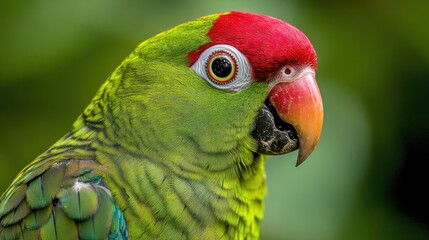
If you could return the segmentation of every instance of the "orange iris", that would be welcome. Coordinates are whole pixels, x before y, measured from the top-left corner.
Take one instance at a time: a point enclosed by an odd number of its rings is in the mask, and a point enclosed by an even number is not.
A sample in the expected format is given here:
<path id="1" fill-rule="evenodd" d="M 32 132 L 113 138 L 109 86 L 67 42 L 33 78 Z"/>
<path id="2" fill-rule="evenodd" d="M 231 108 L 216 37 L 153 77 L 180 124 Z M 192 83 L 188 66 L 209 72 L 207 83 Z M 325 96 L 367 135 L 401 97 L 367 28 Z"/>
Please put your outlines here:
<path id="1" fill-rule="evenodd" d="M 229 53 L 225 51 L 219 51 L 214 53 L 208 58 L 206 66 L 206 70 L 210 78 L 214 83 L 221 84 L 226 84 L 233 80 L 236 75 L 237 71 L 237 64 L 235 58 Z"/>

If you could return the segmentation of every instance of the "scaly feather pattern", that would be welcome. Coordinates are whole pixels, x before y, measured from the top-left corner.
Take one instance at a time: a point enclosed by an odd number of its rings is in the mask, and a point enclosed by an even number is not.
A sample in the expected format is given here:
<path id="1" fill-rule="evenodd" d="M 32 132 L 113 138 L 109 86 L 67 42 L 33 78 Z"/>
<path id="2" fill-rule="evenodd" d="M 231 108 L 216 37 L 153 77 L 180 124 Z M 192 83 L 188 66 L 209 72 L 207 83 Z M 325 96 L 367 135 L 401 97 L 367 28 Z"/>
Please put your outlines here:
<path id="1" fill-rule="evenodd" d="M 128 234 L 119 221 L 125 222 L 122 213 L 118 211 L 110 192 L 105 186 L 97 172 L 104 168 L 96 162 L 92 148 L 86 144 L 91 140 L 81 138 L 68 134 L 21 172 L 1 198 L 0 211 L 0 239 L 104 239 L 110 236 L 115 236 L 115 239 L 128 239 Z"/>

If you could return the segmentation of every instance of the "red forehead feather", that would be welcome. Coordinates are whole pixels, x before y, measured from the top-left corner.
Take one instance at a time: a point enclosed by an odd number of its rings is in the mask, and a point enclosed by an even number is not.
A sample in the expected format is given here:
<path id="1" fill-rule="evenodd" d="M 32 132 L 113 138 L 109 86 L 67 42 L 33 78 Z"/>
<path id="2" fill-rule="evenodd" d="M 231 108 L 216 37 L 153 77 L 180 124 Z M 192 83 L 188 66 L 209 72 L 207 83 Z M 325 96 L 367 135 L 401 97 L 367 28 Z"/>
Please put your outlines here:
<path id="1" fill-rule="evenodd" d="M 300 31 L 284 21 L 268 16 L 250 13 L 238 12 L 232 12 L 220 16 L 214 23 L 207 35 L 212 41 L 189 54 L 190 66 L 194 63 L 205 49 L 216 44 L 225 44 L 232 45 L 245 55 L 252 66 L 255 78 L 261 80 L 267 79 L 270 75 L 286 64 L 302 64 L 309 65 L 316 68 L 317 57 L 313 47 L 307 37 Z"/>

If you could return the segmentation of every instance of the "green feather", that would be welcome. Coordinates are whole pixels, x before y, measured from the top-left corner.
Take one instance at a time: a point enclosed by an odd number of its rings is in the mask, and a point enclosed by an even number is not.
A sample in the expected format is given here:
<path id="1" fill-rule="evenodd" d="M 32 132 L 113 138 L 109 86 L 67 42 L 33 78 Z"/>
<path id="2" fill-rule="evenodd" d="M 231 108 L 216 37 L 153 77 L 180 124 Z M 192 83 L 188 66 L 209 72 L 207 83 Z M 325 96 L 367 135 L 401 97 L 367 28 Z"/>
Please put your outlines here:
<path id="1" fill-rule="evenodd" d="M 7 226 L 18 223 L 20 221 L 31 212 L 31 210 L 27 202 L 28 201 L 22 201 L 17 208 L 16 208 L 8 214 L 3 217 L 0 222 L 2 226 Z"/>
<path id="2" fill-rule="evenodd" d="M 24 240 L 40 239 L 40 231 L 38 230 L 27 230 L 25 231 L 24 231 L 21 239 Z"/>
<path id="3" fill-rule="evenodd" d="M 0 228 L 0 239 L 8 240 L 12 240 L 19 239 L 19 238 L 21 234 L 21 229 L 19 225 L 15 225 L 8 227 Z"/>
<path id="4" fill-rule="evenodd" d="M 47 223 L 51 216 L 52 210 L 52 206 L 48 204 L 48 207 L 38 210 L 32 212 L 24 218 L 23 223 L 26 229 L 28 229 L 32 230 L 40 228 L 42 226 Z"/>
<path id="5" fill-rule="evenodd" d="M 89 217 L 95 214 L 96 210 L 97 212 L 99 202 L 98 201 L 97 194 L 94 188 L 91 184 L 80 183 L 78 184 L 76 183 L 75 187 L 69 188 L 59 193 L 58 197 L 66 214 L 72 219 L 81 220 Z"/>
<path id="6" fill-rule="evenodd" d="M 78 238 L 77 228 L 75 222 L 69 218 L 67 216 L 61 208 L 55 207 L 47 224 L 44 225 L 40 230 L 40 235 L 42 239 L 61 239 L 68 240 L 66 239 L 74 240 Z"/>
<path id="7" fill-rule="evenodd" d="M 64 177 L 66 167 L 63 163 L 47 169 L 43 174 L 34 179 L 29 183 L 27 192 L 26 194 L 29 205 L 32 209 L 37 209 L 46 207 L 54 197 L 60 188 L 61 184 Z"/>
<path id="8" fill-rule="evenodd" d="M 52 159 L 48 157 L 50 156 L 44 156 L 44 154 L 42 154 L 42 155 L 35 159 L 32 163 L 22 170 L 14 181 L 12 185 L 16 184 L 17 185 L 22 185 L 29 182 L 34 179 L 34 178 L 39 176 L 54 164 L 55 162 L 61 160 L 59 159 Z"/>
<path id="9" fill-rule="evenodd" d="M 26 185 L 22 185 L 15 188 L 10 188 L 6 193 L 4 197 L 4 199 L 0 204 L 0 216 L 4 215 L 8 213 L 13 209 L 17 207 L 24 198 L 27 190 L 27 186 Z"/>
<path id="10" fill-rule="evenodd" d="M 48 204 L 47 200 L 44 194 L 44 190 L 42 182 L 42 177 L 35 178 L 37 179 L 32 180 L 28 186 L 27 194 L 27 200 L 31 208 L 35 209 L 39 209 L 47 206 Z"/>
<path id="11" fill-rule="evenodd" d="M 45 199 L 49 202 L 53 200 L 55 196 L 58 192 L 63 182 L 64 177 L 66 169 L 66 164 L 57 164 L 46 171 L 41 177 L 42 179 L 43 177 L 43 189 Z"/>
<path id="12" fill-rule="evenodd" d="M 99 239 L 107 237 L 111 227 L 114 209 L 114 205 L 108 193 L 101 187 L 96 187 L 96 191 L 98 195 L 99 200 L 99 204 L 98 211 L 90 218 L 78 224 L 79 237 L 83 239 Z"/>

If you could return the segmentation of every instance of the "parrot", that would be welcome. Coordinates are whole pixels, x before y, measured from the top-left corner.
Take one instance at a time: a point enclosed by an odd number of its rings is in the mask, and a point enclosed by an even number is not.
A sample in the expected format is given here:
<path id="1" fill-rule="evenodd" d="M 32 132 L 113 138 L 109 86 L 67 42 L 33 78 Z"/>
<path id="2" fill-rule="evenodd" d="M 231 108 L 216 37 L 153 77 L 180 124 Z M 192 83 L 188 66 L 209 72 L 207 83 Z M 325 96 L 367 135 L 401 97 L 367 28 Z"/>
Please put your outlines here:
<path id="1" fill-rule="evenodd" d="M 316 80 L 317 56 L 313 46 L 305 34 L 287 22 L 267 15 L 238 11 L 231 11 L 208 15 L 178 25 L 140 43 L 121 63 L 106 80 L 66 134 L 21 171 L 0 198 L 0 239 L 259 239 L 266 189 L 265 161 L 271 155 L 282 155 L 298 150 L 296 165 L 301 164 L 314 150 L 321 134 L 323 119 L 322 97 Z"/>

